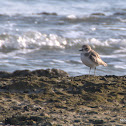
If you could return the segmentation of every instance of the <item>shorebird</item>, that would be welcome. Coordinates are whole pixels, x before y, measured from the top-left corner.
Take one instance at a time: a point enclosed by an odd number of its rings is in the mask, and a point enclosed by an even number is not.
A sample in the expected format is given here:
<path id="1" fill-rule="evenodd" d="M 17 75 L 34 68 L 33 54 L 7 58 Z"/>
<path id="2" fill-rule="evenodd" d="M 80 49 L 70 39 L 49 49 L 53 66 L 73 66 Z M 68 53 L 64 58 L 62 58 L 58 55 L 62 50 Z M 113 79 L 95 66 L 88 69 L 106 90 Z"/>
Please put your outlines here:
<path id="1" fill-rule="evenodd" d="M 107 64 L 100 58 L 99 54 L 92 49 L 91 48 L 89 45 L 83 45 L 81 50 L 78 51 L 82 51 L 81 54 L 81 60 L 83 63 L 84 64 L 89 67 L 90 67 L 89 72 L 89 76 L 90 74 L 90 72 L 93 67 L 94 69 L 94 75 L 95 77 L 96 66 L 103 65 L 103 66 L 107 66 Z"/>

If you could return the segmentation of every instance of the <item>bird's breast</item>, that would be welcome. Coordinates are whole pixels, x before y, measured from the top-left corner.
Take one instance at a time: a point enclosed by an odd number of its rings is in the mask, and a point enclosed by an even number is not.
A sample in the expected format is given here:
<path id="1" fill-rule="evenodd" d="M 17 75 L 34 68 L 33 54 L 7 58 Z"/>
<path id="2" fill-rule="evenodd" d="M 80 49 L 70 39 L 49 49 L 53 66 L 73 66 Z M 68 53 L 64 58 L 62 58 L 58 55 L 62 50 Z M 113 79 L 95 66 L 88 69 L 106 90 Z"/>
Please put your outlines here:
<path id="1" fill-rule="evenodd" d="M 83 53 L 81 53 L 81 60 L 83 63 L 84 64 L 89 67 L 94 68 L 96 67 L 96 64 L 93 62 L 91 60 L 88 55 L 86 55 Z"/>

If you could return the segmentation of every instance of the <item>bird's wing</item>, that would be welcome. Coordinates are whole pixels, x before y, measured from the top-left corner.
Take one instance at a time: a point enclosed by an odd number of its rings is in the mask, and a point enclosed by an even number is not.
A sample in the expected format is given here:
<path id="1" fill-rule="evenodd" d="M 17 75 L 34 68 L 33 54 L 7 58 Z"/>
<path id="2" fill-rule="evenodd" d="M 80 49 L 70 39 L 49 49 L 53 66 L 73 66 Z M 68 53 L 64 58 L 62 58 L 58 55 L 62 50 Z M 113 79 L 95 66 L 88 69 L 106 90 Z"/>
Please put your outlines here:
<path id="1" fill-rule="evenodd" d="M 94 63 L 99 65 L 98 59 L 101 59 L 98 53 L 93 50 L 91 50 L 90 53 L 89 57 Z"/>

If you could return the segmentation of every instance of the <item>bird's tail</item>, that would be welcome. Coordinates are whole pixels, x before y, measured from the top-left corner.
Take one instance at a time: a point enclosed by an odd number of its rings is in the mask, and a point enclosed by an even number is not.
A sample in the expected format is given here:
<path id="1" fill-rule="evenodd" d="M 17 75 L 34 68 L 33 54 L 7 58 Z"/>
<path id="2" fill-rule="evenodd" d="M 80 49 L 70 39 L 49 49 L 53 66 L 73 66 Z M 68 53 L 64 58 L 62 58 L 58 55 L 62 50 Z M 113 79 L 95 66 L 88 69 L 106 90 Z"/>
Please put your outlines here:
<path id="1" fill-rule="evenodd" d="M 106 64 L 103 60 L 102 64 L 103 66 L 107 66 L 107 62 Z"/>
<path id="2" fill-rule="evenodd" d="M 99 57 L 98 61 L 99 65 L 107 66 L 107 63 L 106 63 L 101 59 Z"/>

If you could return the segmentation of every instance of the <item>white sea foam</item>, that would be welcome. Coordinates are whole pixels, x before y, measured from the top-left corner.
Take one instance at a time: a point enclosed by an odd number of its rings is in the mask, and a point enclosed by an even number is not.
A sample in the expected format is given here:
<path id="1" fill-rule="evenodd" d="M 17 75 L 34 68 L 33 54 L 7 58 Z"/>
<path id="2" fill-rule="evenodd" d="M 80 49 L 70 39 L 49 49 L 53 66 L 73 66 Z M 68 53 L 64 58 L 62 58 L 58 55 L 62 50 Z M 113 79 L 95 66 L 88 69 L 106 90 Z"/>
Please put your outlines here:
<path id="1" fill-rule="evenodd" d="M 84 33 L 79 32 L 81 33 L 78 34 L 74 31 L 69 33 L 69 35 L 74 36 L 73 38 L 69 40 L 69 39 L 59 36 L 55 34 L 43 34 L 39 32 L 30 32 L 32 31 L 22 34 L 24 35 L 17 36 L 6 34 L 3 35 L 2 33 L 0 36 L 0 49 L 13 50 L 18 49 L 18 50 L 22 49 L 27 49 L 27 51 L 25 50 L 23 51 L 24 53 L 33 49 L 38 49 L 47 47 L 50 48 L 59 48 L 63 49 L 71 47 L 79 48 L 84 44 L 88 44 L 94 47 L 94 48 L 99 47 L 111 48 L 113 51 L 113 53 L 125 53 L 126 51 L 126 39 L 113 39 L 113 38 L 106 40 L 102 40 L 94 38 L 78 38 L 77 36 Z"/>
<path id="2" fill-rule="evenodd" d="M 68 15 L 67 18 L 72 19 L 77 19 L 77 16 L 75 15 Z"/>
<path id="3" fill-rule="evenodd" d="M 55 59 L 54 60 L 53 58 L 53 62 L 58 63 L 62 63 L 63 65 L 64 61 Z"/>
<path id="4" fill-rule="evenodd" d="M 125 69 L 126 68 L 126 64 L 123 62 L 116 62 L 118 63 L 113 63 L 115 64 L 114 67 L 115 68 L 121 69 Z"/>
<path id="5" fill-rule="evenodd" d="M 65 37 L 77 39 L 76 38 L 82 37 L 80 36 L 84 35 L 84 32 L 80 31 L 72 30 L 73 31 L 69 30 L 71 31 L 68 30 L 64 35 Z"/>
<path id="6" fill-rule="evenodd" d="M 21 36 L 18 36 L 6 35 L 7 36 L 3 39 L 1 34 L 0 47 L 2 50 L 3 48 L 10 49 L 30 49 L 41 48 L 45 46 L 51 47 L 64 48 L 66 48 L 64 47 L 68 44 L 67 43 L 66 39 L 59 36 L 55 34 L 51 34 L 47 35 L 46 34 L 42 34 L 39 32 L 29 32 L 25 33 L 25 34 Z"/>

